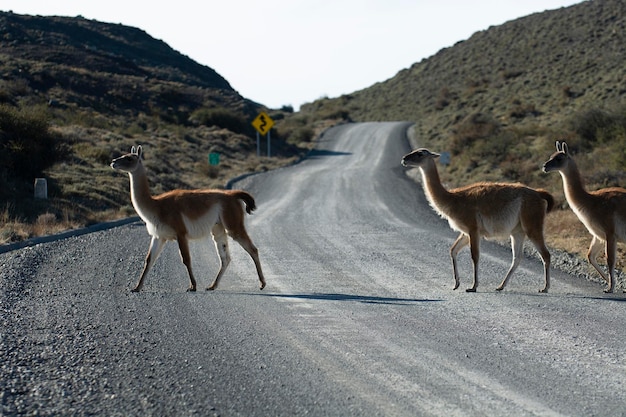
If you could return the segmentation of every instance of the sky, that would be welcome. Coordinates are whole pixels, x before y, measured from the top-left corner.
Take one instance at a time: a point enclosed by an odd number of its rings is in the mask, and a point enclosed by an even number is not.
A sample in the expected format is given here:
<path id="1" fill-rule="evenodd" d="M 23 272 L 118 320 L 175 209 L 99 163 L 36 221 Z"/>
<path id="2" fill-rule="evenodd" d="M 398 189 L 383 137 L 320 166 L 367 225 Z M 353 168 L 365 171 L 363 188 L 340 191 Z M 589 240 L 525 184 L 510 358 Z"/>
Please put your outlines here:
<path id="1" fill-rule="evenodd" d="M 273 109 L 291 105 L 296 111 L 303 104 L 322 98 L 333 98 L 360 90 L 393 77 L 400 71 L 435 54 L 442 49 L 469 38 L 472 34 L 533 13 L 565 7 L 581 2 L 581 0 L 292 0 L 178 0 L 174 1 L 92 0 L 1 0 L 0 10 L 32 15 L 81 16 L 88 19 L 136 27 L 199 63 L 212 68 L 228 81 L 242 96 Z"/>

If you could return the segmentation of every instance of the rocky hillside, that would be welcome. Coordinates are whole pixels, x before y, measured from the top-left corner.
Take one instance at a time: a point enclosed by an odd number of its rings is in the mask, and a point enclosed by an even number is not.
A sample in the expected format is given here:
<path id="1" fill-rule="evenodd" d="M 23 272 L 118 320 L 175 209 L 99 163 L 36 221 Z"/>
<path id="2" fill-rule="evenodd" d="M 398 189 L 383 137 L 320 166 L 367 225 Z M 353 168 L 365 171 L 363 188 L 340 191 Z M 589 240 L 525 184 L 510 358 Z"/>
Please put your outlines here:
<path id="1" fill-rule="evenodd" d="M 197 63 L 139 29 L 80 18 L 29 16 L 0 11 L 0 220 L 3 224 L 0 243 L 19 239 L 58 228 L 76 227 L 110 218 L 133 214 L 129 202 L 127 177 L 112 172 L 108 165 L 111 159 L 130 149 L 130 145 L 143 144 L 154 193 L 177 188 L 223 187 L 228 179 L 246 172 L 266 170 L 290 162 L 303 152 L 299 147 L 287 144 L 278 134 L 273 134 L 273 158 L 257 157 L 255 132 L 250 123 L 263 106 L 243 97 L 221 76 L 212 69 Z M 33 200 L 34 177 L 47 177 L 49 186 L 49 200 Z M 220 154 L 219 165 L 209 165 L 209 153 Z M 35 230 L 24 225 L 46 223 Z M 283 113 L 273 112 L 277 121 Z"/>
<path id="2" fill-rule="evenodd" d="M 565 138 L 573 142 L 574 151 L 589 153 L 590 158 L 597 159 L 599 153 L 607 152 L 618 158 L 608 163 L 594 165 L 613 172 L 593 180 L 597 185 L 616 181 L 626 166 L 622 144 L 626 128 L 626 2 L 619 0 L 586 1 L 570 7 L 535 14 L 486 29 L 398 73 L 395 77 L 360 91 L 334 99 L 319 100 L 302 107 L 300 118 L 310 114 L 336 114 L 355 121 L 380 120 L 408 120 L 416 122 L 416 135 L 420 144 L 453 154 L 448 181 L 462 183 L 477 178 L 520 180 L 548 185 L 537 173 L 537 168 L 553 151 L 555 139 Z M 585 160 L 585 169 L 593 169 L 594 163 Z"/>
<path id="3" fill-rule="evenodd" d="M 101 108 L 103 102 L 112 111 L 126 110 L 136 115 L 140 112 L 149 110 L 150 105 L 167 107 L 173 104 L 179 106 L 172 92 L 163 91 L 158 95 L 150 88 L 159 83 L 171 83 L 160 85 L 164 91 L 168 84 L 171 90 L 183 87 L 179 95 L 189 94 L 193 104 L 202 105 L 202 99 L 212 99 L 218 104 L 245 108 L 245 101 L 229 84 L 225 79 L 210 68 L 199 64 L 174 50 L 162 41 L 154 39 L 140 29 L 79 18 L 28 16 L 9 13 L 0 13 L 0 34 L 2 61 L 2 78 L 5 84 L 20 80 L 49 99 L 67 105 L 71 104 Z M 16 98 L 5 93 L 4 101 L 12 101 Z M 192 89 L 197 89 L 194 95 Z"/>
<path id="4" fill-rule="evenodd" d="M 464 109 L 466 113 L 478 110 L 488 111 L 503 122 L 516 122 L 525 117 L 540 117 L 540 121 L 549 118 L 550 114 L 576 111 L 574 104 L 591 103 L 613 103 L 623 99 L 626 92 L 624 65 L 626 54 L 626 3 L 619 0 L 585 1 L 570 7 L 535 14 L 478 32 L 468 39 L 460 42 L 400 72 L 391 79 L 355 93 L 340 98 L 345 104 L 354 119 L 364 120 L 415 119 L 419 116 L 444 114 Z"/>
<path id="5" fill-rule="evenodd" d="M 555 113 L 570 115 L 582 106 L 594 103 L 605 106 L 623 100 L 626 93 L 626 79 L 624 69 L 626 58 L 626 3 L 620 0 L 585 1 L 570 7 L 535 14 L 475 33 L 472 37 L 447 48 L 399 73 L 391 79 L 346 97 L 353 117 L 367 120 L 418 119 L 422 116 L 433 116 L 480 111 L 487 112 L 504 123 L 516 123 L 525 118 L 534 118 L 536 122 L 550 121 Z"/>

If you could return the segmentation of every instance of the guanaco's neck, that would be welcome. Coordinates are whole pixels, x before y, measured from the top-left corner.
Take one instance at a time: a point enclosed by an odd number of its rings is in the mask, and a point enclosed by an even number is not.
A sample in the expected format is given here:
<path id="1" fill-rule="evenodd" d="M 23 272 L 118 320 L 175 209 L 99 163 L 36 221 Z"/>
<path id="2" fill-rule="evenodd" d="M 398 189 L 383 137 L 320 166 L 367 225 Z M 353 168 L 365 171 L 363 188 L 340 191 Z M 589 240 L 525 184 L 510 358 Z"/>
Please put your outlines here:
<path id="1" fill-rule="evenodd" d="M 584 205 L 591 195 L 585 190 L 580 173 L 574 161 L 570 160 L 564 170 L 559 171 L 563 179 L 565 195 L 570 206 L 575 206 Z"/>
<path id="2" fill-rule="evenodd" d="M 140 216 L 145 220 L 150 213 L 154 211 L 155 202 L 150 193 L 146 170 L 141 163 L 134 172 L 129 173 L 130 181 L 131 200 L 133 205 Z"/>
<path id="3" fill-rule="evenodd" d="M 426 194 L 431 204 L 439 209 L 444 211 L 450 201 L 451 193 L 446 190 L 441 183 L 437 168 L 433 160 L 428 160 L 424 166 L 420 166 Z"/>

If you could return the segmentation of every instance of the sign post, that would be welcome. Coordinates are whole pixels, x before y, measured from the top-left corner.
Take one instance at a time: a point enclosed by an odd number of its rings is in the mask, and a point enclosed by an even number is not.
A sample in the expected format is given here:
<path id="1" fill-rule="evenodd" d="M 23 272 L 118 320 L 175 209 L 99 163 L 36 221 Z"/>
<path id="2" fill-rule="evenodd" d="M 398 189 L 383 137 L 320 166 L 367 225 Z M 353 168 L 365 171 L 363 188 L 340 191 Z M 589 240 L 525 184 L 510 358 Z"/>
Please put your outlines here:
<path id="1" fill-rule="evenodd" d="M 274 123 L 273 119 L 263 111 L 252 121 L 252 126 L 256 129 L 257 133 L 257 156 L 260 156 L 260 135 L 267 135 L 267 156 L 270 157 L 271 155 L 271 145 L 270 130 Z"/>
<path id="2" fill-rule="evenodd" d="M 215 166 L 219 165 L 220 155 L 219 153 L 210 153 L 209 156 L 208 161 L 209 159 L 209 165 L 214 166 Z"/>

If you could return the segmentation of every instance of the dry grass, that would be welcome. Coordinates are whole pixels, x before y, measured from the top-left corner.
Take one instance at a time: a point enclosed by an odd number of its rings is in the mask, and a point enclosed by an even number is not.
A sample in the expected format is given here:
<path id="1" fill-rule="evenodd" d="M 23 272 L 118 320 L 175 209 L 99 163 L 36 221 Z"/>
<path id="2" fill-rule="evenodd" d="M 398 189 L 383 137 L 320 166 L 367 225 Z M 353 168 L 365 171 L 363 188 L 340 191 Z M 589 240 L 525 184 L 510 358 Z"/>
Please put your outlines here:
<path id="1" fill-rule="evenodd" d="M 217 127 L 161 125 L 150 125 L 132 135 L 117 132 L 113 129 L 106 129 L 76 125 L 56 126 L 53 130 L 67 142 L 68 155 L 45 171 L 45 176 L 48 180 L 48 200 L 36 200 L 31 197 L 15 202 L 5 202 L 0 217 L 0 244 L 41 236 L 135 215 L 130 201 L 128 176 L 114 171 L 109 166 L 112 159 L 129 151 L 131 146 L 141 144 L 144 148 L 151 189 L 154 195 L 174 189 L 213 188 L 224 188 L 228 180 L 246 173 L 265 171 L 292 163 L 297 159 L 297 155 L 280 155 L 271 158 L 256 155 L 256 144 L 250 137 Z M 209 164 L 208 155 L 215 152 L 220 153 L 220 164 L 213 166 Z"/>
<path id="2" fill-rule="evenodd" d="M 546 244 L 550 247 L 562 250 L 575 255 L 585 260 L 587 259 L 587 251 L 592 239 L 591 235 L 573 212 L 569 209 L 555 211 L 547 216 L 545 227 Z M 626 266 L 626 253 L 624 245 L 621 243 L 618 247 L 616 266 L 617 269 L 624 270 Z M 598 260 L 601 266 L 606 265 L 606 257 L 603 251 Z M 589 263 L 589 273 L 596 274 L 595 270 Z"/>
<path id="3" fill-rule="evenodd" d="M 41 214 L 32 222 L 25 221 L 11 215 L 8 206 L 4 210 L 0 215 L 0 244 L 4 244 L 19 241 L 38 236 L 50 235 L 77 228 L 85 225 L 84 223 L 76 222 L 71 219 L 71 214 L 68 210 L 61 216 L 48 212 Z M 109 216 L 105 216 L 102 220 L 110 220 Z"/>
<path id="4" fill-rule="evenodd" d="M 586 251 L 591 240 L 591 236 L 584 226 L 572 211 L 568 209 L 558 210 L 549 214 L 546 219 L 545 230 L 546 241 L 549 247 L 558 248 L 581 257 L 586 257 Z"/>

